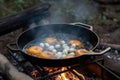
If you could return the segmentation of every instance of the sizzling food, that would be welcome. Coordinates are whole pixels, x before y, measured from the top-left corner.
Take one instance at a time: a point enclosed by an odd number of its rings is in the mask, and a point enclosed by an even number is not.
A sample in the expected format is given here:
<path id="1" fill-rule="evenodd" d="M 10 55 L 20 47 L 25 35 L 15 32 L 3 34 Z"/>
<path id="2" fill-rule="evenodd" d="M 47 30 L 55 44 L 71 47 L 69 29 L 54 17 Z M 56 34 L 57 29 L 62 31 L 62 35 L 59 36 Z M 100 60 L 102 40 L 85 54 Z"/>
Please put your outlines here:
<path id="1" fill-rule="evenodd" d="M 57 40 L 56 38 L 48 37 L 49 38 L 44 38 L 46 39 L 37 46 L 35 45 L 36 46 L 31 46 L 27 49 L 27 53 L 31 55 L 35 55 L 35 56 L 40 58 L 55 59 L 70 58 L 72 57 L 79 56 L 88 52 L 88 50 L 84 48 L 80 49 L 78 49 L 78 47 L 81 48 L 80 47 L 83 43 L 81 41 L 77 40 L 71 40 L 67 42 L 68 41 L 62 40 Z"/>
<path id="2" fill-rule="evenodd" d="M 38 46 L 30 46 L 27 50 L 27 52 L 28 54 L 37 56 L 39 56 L 37 57 L 42 56 L 40 55 L 43 49 L 42 47 Z"/>
<path id="3" fill-rule="evenodd" d="M 73 45 L 73 44 L 77 46 L 81 46 L 82 44 L 82 42 L 78 40 L 71 40 L 70 39 L 69 44 Z"/>
<path id="4" fill-rule="evenodd" d="M 49 37 L 45 39 L 45 42 L 51 44 L 55 43 L 56 41 L 57 43 L 57 39 L 55 38 Z"/>
<path id="5" fill-rule="evenodd" d="M 88 52 L 90 52 L 86 49 L 80 49 L 73 51 L 75 52 L 75 56 L 79 56 L 84 54 Z"/>

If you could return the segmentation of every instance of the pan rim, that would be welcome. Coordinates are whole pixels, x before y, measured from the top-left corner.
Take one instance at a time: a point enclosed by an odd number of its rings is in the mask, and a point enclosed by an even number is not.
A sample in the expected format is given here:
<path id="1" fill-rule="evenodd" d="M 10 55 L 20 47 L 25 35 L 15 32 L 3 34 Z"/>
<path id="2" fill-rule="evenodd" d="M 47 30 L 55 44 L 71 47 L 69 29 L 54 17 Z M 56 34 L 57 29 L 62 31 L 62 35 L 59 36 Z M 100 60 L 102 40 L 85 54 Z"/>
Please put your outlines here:
<path id="1" fill-rule="evenodd" d="M 77 27 L 81 27 L 88 30 L 94 34 L 97 38 L 97 40 L 98 40 L 96 44 L 90 51 L 92 50 L 92 51 L 98 46 L 99 42 L 99 38 L 97 34 L 93 31 L 92 31 L 89 29 L 85 27 L 77 25 L 67 24 L 69 23 L 56 24 L 52 23 L 54 24 L 41 25 L 30 28 L 26 30 L 19 34 L 16 40 L 16 45 L 18 48 L 20 50 L 25 54 L 38 59 L 40 58 L 36 57 L 28 54 L 24 51 L 21 49 L 20 48 L 18 44 L 18 41 L 21 36 L 25 34 L 24 33 L 30 30 L 38 27 L 43 26 L 56 25 L 65 25 Z M 50 59 L 45 58 L 41 58 L 40 59 L 48 60 L 52 60 L 50 61 L 55 60 L 68 60 L 66 59 L 70 60 L 68 59 L 78 58 L 82 56 L 74 56 L 75 57 L 66 58 L 56 59 L 52 59 L 48 58 Z M 81 55 L 83 56 L 85 55 Z M 89 56 L 91 56 L 90 54 Z"/>

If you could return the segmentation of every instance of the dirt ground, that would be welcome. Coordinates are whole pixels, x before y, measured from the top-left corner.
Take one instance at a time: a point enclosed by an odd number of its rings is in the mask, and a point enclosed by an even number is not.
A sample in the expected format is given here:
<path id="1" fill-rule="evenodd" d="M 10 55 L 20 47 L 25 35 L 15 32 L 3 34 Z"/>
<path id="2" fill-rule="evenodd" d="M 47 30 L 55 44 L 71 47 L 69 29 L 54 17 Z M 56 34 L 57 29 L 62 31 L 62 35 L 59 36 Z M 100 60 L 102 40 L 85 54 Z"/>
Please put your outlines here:
<path id="1" fill-rule="evenodd" d="M 102 14 L 102 15 L 107 17 L 107 18 L 106 22 L 105 20 L 101 20 L 95 19 L 93 22 L 94 31 L 98 34 L 100 38 L 100 42 L 104 42 L 108 43 L 119 44 L 120 46 L 120 39 L 119 41 L 120 37 L 120 22 L 119 24 L 120 16 L 120 5 L 101 5 L 101 8 L 103 9 L 104 7 L 104 10 L 102 10 L 101 10 L 100 14 Z M 118 20 L 118 22 L 115 21 L 116 17 Z"/>

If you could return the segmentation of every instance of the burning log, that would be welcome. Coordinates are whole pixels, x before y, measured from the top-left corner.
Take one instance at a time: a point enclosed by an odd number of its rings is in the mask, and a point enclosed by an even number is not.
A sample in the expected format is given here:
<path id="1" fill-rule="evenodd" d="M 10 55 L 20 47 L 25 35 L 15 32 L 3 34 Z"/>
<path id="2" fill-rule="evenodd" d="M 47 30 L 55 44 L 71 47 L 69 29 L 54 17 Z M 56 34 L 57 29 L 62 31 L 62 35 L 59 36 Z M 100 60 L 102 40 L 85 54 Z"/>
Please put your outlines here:
<path id="1" fill-rule="evenodd" d="M 7 75 L 10 80 L 34 80 L 32 78 L 25 74 L 18 71 L 8 60 L 5 56 L 0 53 L 0 68 L 2 71 L 3 72 Z"/>

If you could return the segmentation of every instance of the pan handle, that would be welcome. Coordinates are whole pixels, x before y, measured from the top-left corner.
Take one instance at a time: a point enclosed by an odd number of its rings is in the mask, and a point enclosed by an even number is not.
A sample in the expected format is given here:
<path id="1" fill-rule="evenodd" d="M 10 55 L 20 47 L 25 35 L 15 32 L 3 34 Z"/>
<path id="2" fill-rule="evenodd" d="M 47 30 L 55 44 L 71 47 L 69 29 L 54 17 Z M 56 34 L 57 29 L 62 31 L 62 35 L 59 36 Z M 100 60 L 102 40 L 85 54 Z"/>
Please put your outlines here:
<path id="1" fill-rule="evenodd" d="M 112 48 L 110 47 L 107 48 L 100 52 L 96 52 L 90 51 L 87 53 L 83 55 L 100 55 L 104 54 Z"/>
<path id="2" fill-rule="evenodd" d="M 81 25 L 90 30 L 93 31 L 93 27 L 90 25 L 79 22 L 75 22 L 73 23 L 69 23 L 72 25 L 79 25 L 77 26 Z"/>
<path id="3" fill-rule="evenodd" d="M 8 51 L 9 50 L 13 52 L 23 52 L 19 49 L 15 48 L 12 47 L 17 45 L 15 44 L 17 43 L 11 43 L 7 44 Z"/>

